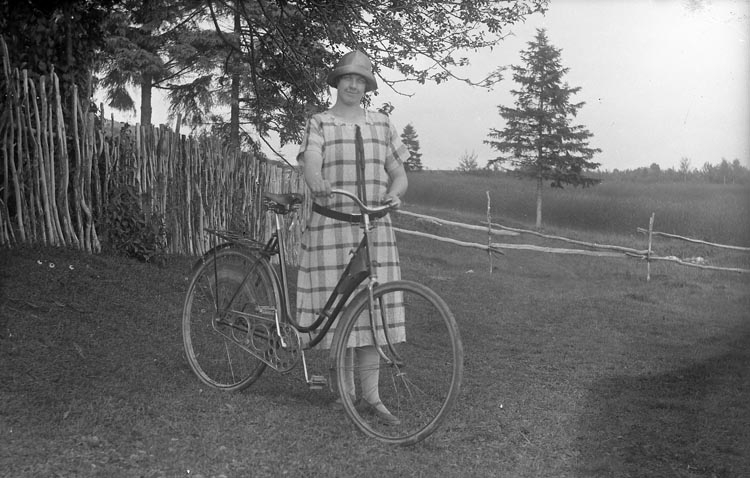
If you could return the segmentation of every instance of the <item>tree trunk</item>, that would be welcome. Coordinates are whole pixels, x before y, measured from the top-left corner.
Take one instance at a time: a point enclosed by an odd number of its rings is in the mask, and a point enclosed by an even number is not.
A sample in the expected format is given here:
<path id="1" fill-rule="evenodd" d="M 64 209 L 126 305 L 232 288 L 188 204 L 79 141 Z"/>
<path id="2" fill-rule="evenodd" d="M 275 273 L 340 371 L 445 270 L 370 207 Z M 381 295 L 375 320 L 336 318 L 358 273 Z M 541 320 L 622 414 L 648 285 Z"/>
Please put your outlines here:
<path id="1" fill-rule="evenodd" d="M 235 66 L 236 58 L 233 54 L 232 60 L 228 65 L 231 70 L 231 87 L 230 110 L 230 136 L 229 140 L 231 150 L 238 151 L 240 146 L 239 131 L 239 103 L 240 77 L 238 70 Z M 239 38 L 241 31 L 241 18 L 238 9 L 234 16 L 234 29 Z"/>
<path id="2" fill-rule="evenodd" d="M 239 87 L 240 79 L 238 74 L 234 73 L 231 76 L 231 88 L 230 111 L 230 148 L 236 151 L 240 149 L 239 120 Z"/>
<path id="3" fill-rule="evenodd" d="M 542 194 L 543 182 L 542 177 L 540 174 L 537 178 L 536 196 L 536 229 L 541 229 L 542 225 Z"/>
<path id="4" fill-rule="evenodd" d="M 152 119 L 152 77 L 150 74 L 144 73 L 141 82 L 141 111 L 140 122 L 141 126 L 151 125 Z"/>

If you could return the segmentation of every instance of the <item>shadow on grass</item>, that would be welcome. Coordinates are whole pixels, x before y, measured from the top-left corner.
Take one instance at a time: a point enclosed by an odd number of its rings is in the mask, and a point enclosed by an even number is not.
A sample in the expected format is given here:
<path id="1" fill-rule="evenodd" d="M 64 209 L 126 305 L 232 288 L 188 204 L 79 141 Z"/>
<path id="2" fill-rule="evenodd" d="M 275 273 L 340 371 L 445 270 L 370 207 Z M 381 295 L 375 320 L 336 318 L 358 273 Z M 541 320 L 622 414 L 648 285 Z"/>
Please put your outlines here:
<path id="1" fill-rule="evenodd" d="M 588 411 L 579 421 L 577 449 L 580 453 L 575 476 L 608 477 L 698 477 L 736 478 L 750 476 L 750 347 L 750 331 L 746 331 L 726 346 L 726 353 L 662 374 L 631 377 L 618 376 L 595 382 L 582 409 Z"/>

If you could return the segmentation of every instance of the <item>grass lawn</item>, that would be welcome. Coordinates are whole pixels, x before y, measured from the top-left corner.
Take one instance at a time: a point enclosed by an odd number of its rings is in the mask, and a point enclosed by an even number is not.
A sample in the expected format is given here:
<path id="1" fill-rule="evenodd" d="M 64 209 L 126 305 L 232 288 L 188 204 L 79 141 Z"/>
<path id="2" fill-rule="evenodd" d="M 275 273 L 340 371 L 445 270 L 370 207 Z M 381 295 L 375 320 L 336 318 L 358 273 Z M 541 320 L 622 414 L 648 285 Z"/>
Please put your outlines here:
<path id="1" fill-rule="evenodd" d="M 268 370 L 255 385 L 242 393 L 223 393 L 205 387 L 191 374 L 182 349 L 180 315 L 191 259 L 171 257 L 163 268 L 105 255 L 94 256 L 63 249 L 25 247 L 0 251 L 0 477 L 233 477 L 298 476 L 645 477 L 750 477 L 750 278 L 746 275 L 700 271 L 662 262 L 652 265 L 652 282 L 645 282 L 645 265 L 634 260 L 579 257 L 515 251 L 494 258 L 494 274 L 490 274 L 484 253 L 401 234 L 399 238 L 404 277 L 426 282 L 446 299 L 458 319 L 466 353 L 464 389 L 451 416 L 435 434 L 414 447 L 385 446 L 358 433 L 341 412 L 331 409 L 332 393 L 307 390 L 299 368 L 283 376 Z"/>

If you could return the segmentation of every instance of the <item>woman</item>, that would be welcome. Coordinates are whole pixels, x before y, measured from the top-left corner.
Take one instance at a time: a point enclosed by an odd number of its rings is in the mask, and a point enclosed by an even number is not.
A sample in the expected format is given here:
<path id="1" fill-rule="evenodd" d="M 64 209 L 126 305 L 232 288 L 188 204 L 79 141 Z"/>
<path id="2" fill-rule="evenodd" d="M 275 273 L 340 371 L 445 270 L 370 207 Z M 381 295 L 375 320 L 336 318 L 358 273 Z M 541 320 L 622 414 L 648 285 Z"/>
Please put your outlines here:
<path id="1" fill-rule="evenodd" d="M 328 84 L 337 89 L 336 103 L 330 110 L 312 116 L 308 122 L 298 158 L 303 170 L 305 181 L 314 199 L 313 213 L 302 239 L 297 294 L 297 317 L 301 325 L 311 325 L 327 300 L 350 259 L 350 252 L 356 249 L 362 237 L 360 223 L 343 220 L 341 214 L 359 214 L 359 209 L 346 197 L 331 194 L 331 188 L 344 189 L 356 194 L 368 205 L 387 203 L 399 207 L 408 184 L 403 164 L 410 154 L 401 141 L 398 133 L 387 115 L 363 109 L 362 102 L 365 93 L 378 88 L 369 58 L 363 52 L 353 51 L 343 56 L 327 77 Z M 378 392 L 378 370 L 379 356 L 369 331 L 361 331 L 350 345 L 351 372 L 342 392 L 355 396 L 353 361 L 357 360 L 363 402 L 385 423 L 398 424 L 399 420 L 381 402 Z M 381 283 L 400 279 L 399 260 L 389 216 L 373 220 L 374 228 L 370 234 L 370 253 L 378 265 L 376 273 Z M 333 335 L 330 331 L 320 344 L 321 348 L 330 348 Z M 394 341 L 405 341 L 404 325 L 395 329 L 399 335 Z M 367 325 L 367 318 L 362 317 L 362 324 Z"/>

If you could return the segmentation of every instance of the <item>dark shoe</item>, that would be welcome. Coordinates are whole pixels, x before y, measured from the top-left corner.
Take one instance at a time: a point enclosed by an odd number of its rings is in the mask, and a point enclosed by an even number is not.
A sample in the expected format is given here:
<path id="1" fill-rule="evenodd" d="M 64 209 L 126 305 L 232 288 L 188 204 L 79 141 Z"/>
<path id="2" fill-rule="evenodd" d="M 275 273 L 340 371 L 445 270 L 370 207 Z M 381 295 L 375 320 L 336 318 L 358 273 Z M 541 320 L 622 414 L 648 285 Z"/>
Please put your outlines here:
<path id="1" fill-rule="evenodd" d="M 402 422 L 395 416 L 387 411 L 381 411 L 378 406 L 386 407 L 381 402 L 377 402 L 372 404 L 363 400 L 361 401 L 366 407 L 368 411 L 375 415 L 378 420 L 382 423 L 386 425 L 398 425 Z"/>
<path id="2" fill-rule="evenodd" d="M 335 401 L 331 403 L 331 407 L 335 410 L 344 410 L 343 402 L 341 398 L 342 397 L 337 397 Z M 358 403 L 355 396 L 351 394 L 351 400 L 355 405 L 356 408 L 358 404 Z"/>

